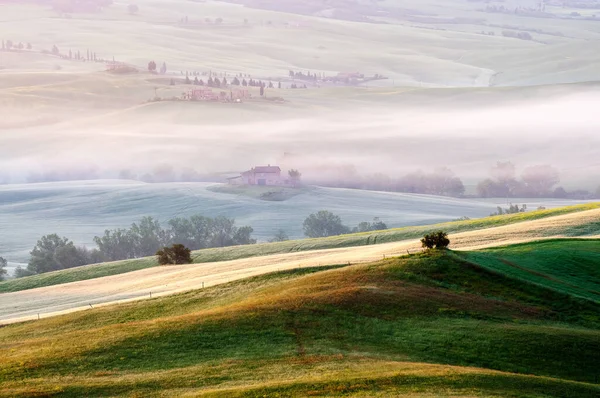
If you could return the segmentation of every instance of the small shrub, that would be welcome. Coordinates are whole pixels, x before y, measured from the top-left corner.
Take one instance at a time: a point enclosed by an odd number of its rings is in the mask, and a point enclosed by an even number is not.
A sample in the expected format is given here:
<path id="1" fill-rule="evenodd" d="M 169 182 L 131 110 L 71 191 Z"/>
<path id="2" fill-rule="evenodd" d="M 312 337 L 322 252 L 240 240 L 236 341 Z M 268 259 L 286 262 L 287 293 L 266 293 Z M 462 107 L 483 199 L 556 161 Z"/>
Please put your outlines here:
<path id="1" fill-rule="evenodd" d="M 444 249 L 448 247 L 450 243 L 447 232 L 442 231 L 438 231 L 430 234 L 427 234 L 421 239 L 422 247 L 428 249 Z"/>
<path id="2" fill-rule="evenodd" d="M 181 244 L 175 244 L 171 247 L 165 247 L 157 252 L 158 261 L 160 265 L 171 265 L 188 264 L 192 263 L 191 250 Z"/>

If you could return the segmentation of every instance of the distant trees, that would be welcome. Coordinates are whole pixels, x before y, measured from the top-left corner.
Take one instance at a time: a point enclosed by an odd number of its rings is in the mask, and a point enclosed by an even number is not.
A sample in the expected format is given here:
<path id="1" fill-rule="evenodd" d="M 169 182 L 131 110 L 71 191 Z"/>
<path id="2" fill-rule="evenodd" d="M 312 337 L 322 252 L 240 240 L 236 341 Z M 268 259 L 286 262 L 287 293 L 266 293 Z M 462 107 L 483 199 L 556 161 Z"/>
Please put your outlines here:
<path id="1" fill-rule="evenodd" d="M 57 46 L 55 45 L 53 45 L 52 50 L 51 49 L 52 54 L 57 55 L 61 54 L 60 53 L 60 52 Z"/>
<path id="2" fill-rule="evenodd" d="M 7 260 L 2 257 L 0 257 L 0 281 L 4 280 L 4 278 L 7 273 L 6 267 L 7 265 Z"/>
<path id="3" fill-rule="evenodd" d="M 460 178 L 456 177 L 452 170 L 445 167 L 435 169 L 432 173 L 425 173 L 421 171 L 410 173 L 400 178 L 397 182 L 394 190 L 401 192 L 426 194 L 458 197 L 463 195 L 465 191 L 465 187 Z"/>
<path id="4" fill-rule="evenodd" d="M 448 247 L 450 243 L 447 232 L 442 231 L 438 231 L 428 234 L 426 234 L 421 240 L 422 247 L 429 250 L 434 249 L 444 249 Z"/>
<path id="5" fill-rule="evenodd" d="M 77 247 L 69 239 L 53 234 L 42 237 L 31 252 L 31 258 L 26 270 L 18 269 L 16 275 L 20 277 L 106 261 L 115 261 L 156 255 L 158 251 L 166 247 L 179 244 L 194 250 L 205 248 L 252 244 L 257 242 L 251 236 L 253 230 L 250 226 L 236 227 L 235 220 L 224 217 L 209 218 L 197 215 L 189 218 L 177 218 L 170 220 L 168 229 L 163 229 L 158 220 L 151 217 L 144 217 L 137 223 L 133 223 L 129 229 L 122 228 L 111 230 L 106 230 L 103 235 L 94 238 L 97 249 L 89 250 L 84 247 Z M 167 257 L 172 255 L 168 252 Z"/>
<path id="6" fill-rule="evenodd" d="M 60 237 L 56 234 L 50 234 L 42 237 L 37 243 L 31 252 L 31 257 L 27 267 L 27 270 L 33 273 L 42 273 L 75 267 L 91 263 L 95 259 L 100 258 L 99 253 L 95 252 L 90 252 L 86 249 L 81 247 L 76 247 L 71 241 L 64 237 Z"/>
<path id="7" fill-rule="evenodd" d="M 128 12 L 130 15 L 134 15 L 138 13 L 139 12 L 139 8 L 137 5 L 133 4 L 129 4 L 127 8 Z"/>
<path id="8" fill-rule="evenodd" d="M 516 168 L 514 164 L 510 162 L 498 162 L 490 171 L 491 178 L 486 179 L 480 182 L 477 186 L 477 191 L 480 197 L 550 197 L 555 193 L 560 196 L 567 193 L 562 189 L 558 189 L 553 192 L 553 187 L 560 182 L 559 173 L 556 169 L 548 165 L 539 165 L 528 167 L 523 170 L 520 181 L 516 176 Z"/>
<path id="9" fill-rule="evenodd" d="M 353 228 L 352 231 L 354 233 L 369 232 L 383 230 L 387 230 L 388 226 L 377 217 L 375 217 L 372 222 L 363 222 L 359 223 L 357 227 Z"/>
<path id="10" fill-rule="evenodd" d="M 148 64 L 148 71 L 152 72 L 152 73 L 156 72 L 157 66 L 155 61 L 150 61 Z"/>
<path id="11" fill-rule="evenodd" d="M 497 210 L 495 213 L 490 214 L 490 216 L 504 215 L 511 214 L 522 213 L 527 211 L 527 204 L 523 204 L 520 208 L 518 204 L 514 205 L 511 203 L 508 208 L 504 209 L 498 205 Z"/>
<path id="12" fill-rule="evenodd" d="M 173 265 L 188 264 L 192 263 L 191 253 L 190 249 L 181 244 L 175 244 L 170 247 L 165 247 L 156 253 L 157 258 L 160 265 Z"/>
<path id="13" fill-rule="evenodd" d="M 560 182 L 559 173 L 556 169 L 548 165 L 539 165 L 526 168 L 521 174 L 521 178 L 523 185 L 523 191 L 528 196 L 547 196 L 551 195 L 552 189 L 554 186 Z"/>
<path id="14" fill-rule="evenodd" d="M 303 224 L 304 235 L 310 238 L 315 238 L 339 235 L 350 233 L 350 228 L 343 225 L 340 217 L 328 211 L 322 210 L 306 218 Z"/>
<path id="15" fill-rule="evenodd" d="M 372 222 L 360 222 L 357 227 L 351 229 L 343 224 L 340 217 L 328 211 L 322 210 L 307 217 L 303 224 L 304 233 L 306 237 L 315 238 L 333 236 L 351 233 L 376 231 L 388 229 L 387 225 L 378 218 L 374 218 Z"/>
<path id="16" fill-rule="evenodd" d="M 299 180 L 301 178 L 302 174 L 296 169 L 290 169 L 288 172 L 289 177 L 295 180 Z"/>
<path id="17" fill-rule="evenodd" d="M 289 237 L 285 231 L 281 229 L 279 229 L 275 234 L 271 240 L 270 238 L 269 242 L 273 243 L 274 242 L 279 242 L 288 241 L 289 239 Z"/>
<path id="18" fill-rule="evenodd" d="M 255 244 L 256 240 L 251 237 L 253 230 L 250 226 L 235 227 L 235 220 L 224 217 L 210 218 L 198 215 L 194 215 L 189 218 L 174 218 L 168 222 L 169 228 L 164 230 L 158 221 L 150 217 L 144 217 L 138 224 L 134 223 L 130 229 L 118 229 L 105 231 L 104 236 L 94 238 L 100 252 L 106 256 L 108 261 L 149 256 L 154 255 L 160 248 L 174 244 L 181 244 L 193 250 L 215 247 L 221 247 L 250 244 Z"/>

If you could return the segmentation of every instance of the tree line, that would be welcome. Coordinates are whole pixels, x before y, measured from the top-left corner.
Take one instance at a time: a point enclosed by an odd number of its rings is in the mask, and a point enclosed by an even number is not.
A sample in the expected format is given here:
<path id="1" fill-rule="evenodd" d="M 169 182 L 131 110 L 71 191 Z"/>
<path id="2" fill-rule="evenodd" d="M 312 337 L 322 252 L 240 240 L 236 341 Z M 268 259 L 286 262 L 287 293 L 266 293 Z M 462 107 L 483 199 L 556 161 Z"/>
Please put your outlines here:
<path id="1" fill-rule="evenodd" d="M 250 226 L 236 227 L 234 219 L 220 216 L 213 218 L 195 215 L 188 218 L 175 218 L 169 221 L 167 228 L 163 228 L 158 220 L 151 217 L 144 217 L 137 223 L 133 223 L 131 227 L 110 230 L 106 230 L 102 236 L 97 236 L 93 239 L 97 247 L 91 250 L 83 246 L 76 246 L 70 239 L 54 234 L 43 236 L 36 244 L 31 252 L 31 256 L 26 269 L 18 268 L 15 276 L 20 277 L 102 262 L 122 260 L 151 256 L 164 247 L 173 244 L 182 244 L 192 250 L 250 244 L 255 244 L 256 240 L 251 237 L 253 230 Z"/>
<path id="2" fill-rule="evenodd" d="M 583 189 L 568 191 L 560 185 L 560 172 L 551 165 L 537 165 L 526 167 L 519 174 L 514 163 L 508 162 L 498 162 L 489 169 L 487 177 L 477 183 L 475 196 L 485 198 L 541 198 L 574 199 L 582 200 L 589 199 L 600 199 L 600 185 L 594 192 Z M 411 172 L 397 178 L 381 173 L 360 176 L 353 166 L 346 166 L 330 171 L 337 176 L 324 181 L 311 181 L 309 176 L 304 182 L 324 186 L 346 188 L 434 195 L 456 197 L 466 197 L 466 191 L 463 181 L 450 169 L 446 167 L 437 168 L 430 172 L 419 170 Z"/>
<path id="3" fill-rule="evenodd" d="M 167 228 L 163 228 L 158 220 L 151 217 L 144 217 L 138 222 L 132 224 L 130 228 L 106 229 L 103 235 L 93 238 L 97 248 L 89 249 L 84 246 L 76 246 L 70 239 L 54 234 L 46 235 L 39 239 L 31 252 L 27 268 L 18 267 L 15 274 L 16 278 L 91 264 L 153 256 L 161 251 L 167 257 L 170 253 L 166 248 L 171 245 L 179 245 L 190 250 L 253 244 L 258 242 L 252 238 L 253 228 L 249 226 L 236 227 L 234 219 L 221 216 L 213 218 L 197 215 L 187 218 L 178 217 L 170 220 Z M 344 225 L 340 217 L 328 211 L 323 210 L 307 217 L 303 224 L 305 236 L 312 238 L 388 229 L 387 225 L 377 217 L 371 222 L 362 222 L 352 228 Z M 285 231 L 279 230 L 270 241 L 277 242 L 290 240 Z M 6 260 L 0 257 L 0 279 L 5 275 Z"/>
<path id="4" fill-rule="evenodd" d="M 314 182 L 318 185 L 334 187 L 382 191 L 424 194 L 457 197 L 463 196 L 465 192 L 465 187 L 461 179 L 450 169 L 446 167 L 437 168 L 430 172 L 426 172 L 419 170 L 408 173 L 398 178 L 393 178 L 382 173 L 377 173 L 365 176 L 359 176 L 353 166 L 339 171 L 342 175 L 328 181 L 322 181 Z"/>
<path id="5" fill-rule="evenodd" d="M 303 230 L 306 237 L 313 238 L 317 238 L 355 233 L 368 232 L 388 229 L 387 225 L 378 218 L 374 218 L 372 222 L 362 222 L 353 228 L 346 226 L 342 221 L 341 217 L 325 210 L 322 210 L 307 217 L 303 223 Z"/>
<path id="6" fill-rule="evenodd" d="M 491 197 L 515 197 L 528 198 L 545 197 L 577 199 L 591 199 L 595 196 L 600 198 L 600 186 L 596 193 L 583 190 L 578 190 L 569 192 L 562 187 L 558 185 L 560 181 L 560 174 L 557 169 L 549 165 L 538 165 L 527 167 L 517 176 L 516 165 L 508 161 L 506 162 L 497 162 L 490 170 L 489 177 L 480 182 L 477 186 L 477 190 L 478 196 L 486 198 Z"/>

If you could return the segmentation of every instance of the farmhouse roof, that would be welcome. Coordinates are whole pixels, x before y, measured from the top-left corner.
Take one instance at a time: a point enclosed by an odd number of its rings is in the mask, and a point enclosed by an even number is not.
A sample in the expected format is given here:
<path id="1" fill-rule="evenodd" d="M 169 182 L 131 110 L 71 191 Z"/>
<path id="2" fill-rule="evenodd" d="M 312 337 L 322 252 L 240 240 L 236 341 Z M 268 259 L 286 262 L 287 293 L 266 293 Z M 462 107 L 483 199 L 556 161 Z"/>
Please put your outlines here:
<path id="1" fill-rule="evenodd" d="M 270 166 L 258 166 L 253 169 L 255 173 L 277 173 L 281 172 L 281 171 L 280 167 L 276 166 L 272 166 L 268 165 Z"/>

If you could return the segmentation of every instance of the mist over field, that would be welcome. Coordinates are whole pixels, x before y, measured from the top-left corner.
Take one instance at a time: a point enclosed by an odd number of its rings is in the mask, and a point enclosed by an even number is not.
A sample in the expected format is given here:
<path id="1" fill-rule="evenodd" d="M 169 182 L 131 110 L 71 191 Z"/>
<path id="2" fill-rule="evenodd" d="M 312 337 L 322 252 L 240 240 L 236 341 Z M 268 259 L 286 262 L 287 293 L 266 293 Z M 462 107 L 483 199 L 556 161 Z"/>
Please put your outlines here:
<path id="1" fill-rule="evenodd" d="M 187 114 L 192 111 L 187 104 L 180 109 L 161 110 L 159 105 L 151 105 L 135 113 L 124 112 L 89 121 L 62 122 L 54 126 L 39 126 L 20 129 L 6 129 L 0 137 L 0 165 L 13 182 L 24 182 L 31 173 L 57 172 L 64 174 L 93 173 L 96 178 L 117 177 L 120 170 L 129 169 L 144 174 L 165 163 L 173 166 L 179 172 L 188 168 L 204 174 L 242 171 L 258 164 L 283 164 L 289 168 L 301 168 L 307 178 L 318 179 L 328 174 L 333 178 L 338 167 L 353 166 L 363 174 L 380 173 L 395 175 L 414 170 L 448 166 L 468 180 L 486 177 L 488 168 L 497 160 L 511 160 L 522 167 L 537 164 L 552 164 L 568 176 L 593 183 L 600 166 L 600 121 L 595 112 L 596 104 L 600 102 L 600 92 L 571 93 L 558 98 L 529 98 L 475 107 L 471 104 L 447 104 L 413 105 L 401 102 L 393 106 L 385 103 L 379 106 L 352 104 L 346 108 L 312 112 L 302 108 L 295 110 L 286 105 L 282 116 L 279 111 L 260 120 L 241 122 L 230 116 L 222 121 L 210 121 L 199 126 L 185 120 Z M 7 115 L 3 121 L 10 124 L 11 116 Z"/>

